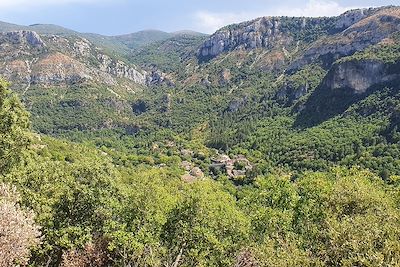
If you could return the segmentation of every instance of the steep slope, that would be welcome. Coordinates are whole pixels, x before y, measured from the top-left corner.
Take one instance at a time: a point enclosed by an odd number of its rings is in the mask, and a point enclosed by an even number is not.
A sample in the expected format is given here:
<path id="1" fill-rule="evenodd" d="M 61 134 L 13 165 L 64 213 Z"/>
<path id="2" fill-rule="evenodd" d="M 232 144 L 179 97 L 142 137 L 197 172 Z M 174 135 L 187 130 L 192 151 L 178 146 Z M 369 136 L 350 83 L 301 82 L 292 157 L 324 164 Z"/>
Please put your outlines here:
<path id="1" fill-rule="evenodd" d="M 207 37 L 207 35 L 189 31 L 175 32 L 170 38 L 144 46 L 144 47 L 136 49 L 128 56 L 129 60 L 136 64 L 145 67 L 154 67 L 175 76 L 184 73 L 189 64 L 195 65 L 195 62 L 192 62 L 195 57 L 195 51 L 199 46 Z"/>
<path id="2" fill-rule="evenodd" d="M 291 47 L 312 42 L 324 35 L 328 35 L 335 34 L 373 13 L 378 9 L 370 9 L 368 10 L 360 10 L 350 11 L 338 17 L 324 18 L 309 18 L 301 17 L 297 18 L 285 17 L 264 17 L 251 21 L 227 26 L 218 31 L 209 38 L 200 48 L 198 53 L 200 60 L 204 60 L 211 59 L 225 52 L 244 49 L 251 49 L 262 48 L 267 49 Z"/>
<path id="3" fill-rule="evenodd" d="M 129 65 L 104 53 L 87 40 L 79 37 L 63 37 L 56 35 L 39 35 L 35 32 L 31 31 L 13 31 L 0 33 L 0 42 L 1 40 L 0 52 L 2 59 L 3 68 L 1 70 L 1 75 L 18 85 L 23 85 L 27 87 L 33 84 L 44 85 L 57 85 L 61 84 L 66 85 L 87 82 L 103 83 L 109 85 L 118 85 L 118 79 L 120 79 L 141 85 L 146 85 L 146 73 L 132 65 Z"/>
<path id="4" fill-rule="evenodd" d="M 358 51 L 354 55 L 343 58 L 335 62 L 319 86 L 311 95 L 305 104 L 299 118 L 304 123 L 310 124 L 319 122 L 343 112 L 351 105 L 373 93 L 387 87 L 392 88 L 396 88 L 400 82 L 400 48 L 399 44 L 400 38 L 399 32 L 391 37 L 384 40 L 380 43 L 365 50 Z"/>
<path id="5" fill-rule="evenodd" d="M 178 121 L 182 114 L 189 111 L 199 115 L 216 114 L 231 110 L 238 111 L 246 106 L 252 106 L 256 114 L 266 100 L 284 108 L 291 108 L 295 114 L 304 108 L 304 104 L 317 87 L 325 87 L 320 85 L 336 60 L 353 54 L 358 51 L 362 51 L 387 39 L 399 31 L 399 7 L 386 7 L 355 10 L 349 11 L 337 17 L 321 18 L 266 17 L 222 28 L 197 47 L 195 39 L 168 40 L 148 46 L 134 53 L 131 60 L 143 66 L 156 65 L 172 75 L 183 86 L 174 92 L 161 90 L 160 94 L 171 93 L 172 104 L 171 113 L 178 112 L 174 115 Z M 162 98 L 153 96 L 142 96 L 147 101 L 152 98 Z"/>
<path id="6" fill-rule="evenodd" d="M 190 84 L 197 83 L 211 84 L 217 86 L 227 82 L 220 82 L 222 73 L 230 73 L 228 80 L 232 81 L 231 86 L 243 85 L 244 80 L 251 79 L 255 75 L 249 74 L 260 70 L 264 73 L 272 73 L 278 78 L 276 83 L 280 86 L 278 94 L 280 98 L 285 97 L 284 90 L 289 91 L 287 97 L 294 101 L 311 92 L 313 88 L 308 88 L 307 81 L 295 88 L 285 83 L 293 76 L 312 65 L 320 67 L 327 71 L 331 68 L 336 60 L 366 49 L 383 41 L 399 31 L 400 19 L 400 7 L 387 7 L 353 10 L 336 17 L 314 18 L 264 17 L 251 21 L 224 27 L 214 34 L 199 47 L 197 54 L 197 58 L 201 65 L 187 77 Z M 241 75 L 241 71 L 248 74 L 245 76 Z"/>
<path id="7" fill-rule="evenodd" d="M 292 71 L 297 70 L 306 65 L 320 60 L 328 67 L 338 58 L 350 55 L 371 45 L 379 43 L 383 39 L 398 30 L 399 9 L 395 7 L 383 7 L 349 11 L 337 17 L 309 18 L 301 17 L 297 18 L 287 17 L 264 17 L 251 21 L 227 26 L 219 30 L 201 45 L 198 51 L 198 58 L 199 62 L 205 62 L 220 56 L 228 55 L 233 52 L 245 51 L 249 52 L 259 50 L 264 52 L 258 60 L 265 57 L 276 58 L 281 62 L 276 66 L 284 66 Z"/>
<path id="8" fill-rule="evenodd" d="M 341 57 L 351 55 L 358 51 L 363 50 L 370 46 L 378 43 L 400 30 L 400 9 L 397 7 L 388 7 L 368 10 L 372 15 L 367 16 L 363 13 L 364 18 L 358 21 L 354 19 L 354 23 L 351 26 L 346 28 L 341 32 L 337 34 L 323 38 L 314 43 L 297 59 L 292 63 L 289 69 L 297 69 L 307 64 L 314 62 L 320 61 L 328 67 L 336 60 Z"/>
<path id="9" fill-rule="evenodd" d="M 129 133 L 134 133 L 138 128 L 132 107 L 138 93 L 150 87 L 163 84 L 173 85 L 173 83 L 157 70 L 144 70 L 124 60 L 120 56 L 116 57 L 82 37 L 76 36 L 48 34 L 39 34 L 33 31 L 20 30 L 0 33 L 0 49 L 1 63 L 0 75 L 10 81 L 14 91 L 18 92 L 33 115 L 34 126 L 37 131 L 50 134 L 59 134 L 66 131 L 108 129 L 120 129 Z"/>

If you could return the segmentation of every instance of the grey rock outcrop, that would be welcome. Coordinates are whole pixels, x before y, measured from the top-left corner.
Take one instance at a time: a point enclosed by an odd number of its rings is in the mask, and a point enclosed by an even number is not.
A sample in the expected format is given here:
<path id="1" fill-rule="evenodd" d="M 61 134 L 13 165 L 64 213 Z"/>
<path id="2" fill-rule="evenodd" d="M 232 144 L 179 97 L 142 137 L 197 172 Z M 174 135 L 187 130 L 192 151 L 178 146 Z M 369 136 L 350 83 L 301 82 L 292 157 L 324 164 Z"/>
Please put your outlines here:
<path id="1" fill-rule="evenodd" d="M 172 79 L 169 79 L 166 74 L 156 69 L 151 69 L 153 70 L 145 71 L 145 74 L 146 78 L 145 83 L 146 85 L 151 86 L 166 85 L 171 87 L 175 86 L 174 81 L 173 83 Z"/>
<path id="2" fill-rule="evenodd" d="M 97 57 L 100 63 L 99 69 L 103 72 L 110 74 L 118 78 L 123 78 L 128 79 L 138 84 L 149 86 L 165 85 L 169 86 L 173 86 L 175 85 L 172 80 L 168 78 L 165 74 L 160 71 L 156 69 L 147 70 L 139 70 L 136 66 L 128 64 L 122 61 L 113 59 L 107 55 L 102 54 L 98 54 Z"/>
<path id="3" fill-rule="evenodd" d="M 386 62 L 375 59 L 345 59 L 334 64 L 319 86 L 311 93 L 306 102 L 295 107 L 295 110 L 299 111 L 295 124 L 308 127 L 315 125 L 344 112 L 353 104 L 363 99 L 375 91 L 396 85 L 400 82 L 400 62 Z M 359 110 L 363 114 L 368 114 L 371 110 L 368 108 L 364 110 Z"/>
<path id="4" fill-rule="evenodd" d="M 351 55 L 372 45 L 374 45 L 380 42 L 394 33 L 399 31 L 400 19 L 400 8 L 392 7 L 393 8 L 377 9 L 369 9 L 367 13 L 375 11 L 372 15 L 353 24 L 342 32 L 336 35 L 330 36 L 316 42 L 288 67 L 288 71 L 294 71 L 301 68 L 303 66 L 321 60 L 326 66 L 330 66 L 333 62 L 342 57 Z M 344 17 L 351 20 L 351 16 L 345 13 Z M 366 14 L 363 12 L 355 21 Z M 344 22 L 344 24 L 349 23 L 346 19 Z"/>
<path id="5" fill-rule="evenodd" d="M 74 50 L 75 52 L 80 55 L 85 57 L 89 57 L 90 56 L 92 51 L 91 47 L 91 43 L 87 40 L 86 39 L 82 39 L 77 41 L 73 43 Z"/>
<path id="6" fill-rule="evenodd" d="M 0 33 L 0 38 L 4 39 L 12 44 L 17 45 L 21 45 L 26 44 L 36 48 L 41 48 L 46 47 L 45 43 L 37 33 L 33 31 L 26 31 L 20 30 L 22 31 L 15 31 Z"/>
<path id="7" fill-rule="evenodd" d="M 396 72 L 391 69 L 394 67 L 379 60 L 358 60 L 356 61 L 348 61 L 334 65 L 334 66 L 325 78 L 322 84 L 322 88 L 325 88 L 329 90 L 335 90 L 344 89 L 351 90 L 352 93 L 357 94 L 363 94 L 370 88 L 375 85 L 380 84 L 388 83 L 400 78 L 400 72 Z"/>
<path id="8" fill-rule="evenodd" d="M 279 43 L 283 45 L 291 43 L 294 40 L 290 36 L 285 34 L 280 28 L 280 18 L 270 17 L 264 17 L 252 21 L 225 27 L 213 34 L 208 40 L 203 43 L 198 52 L 199 58 L 212 58 L 226 51 L 232 51 L 236 49 L 245 49 L 266 48 L 271 47 Z"/>
<path id="9" fill-rule="evenodd" d="M 45 56 L 39 60 L 33 62 L 29 62 L 31 71 L 29 84 L 37 84 L 49 86 L 52 85 L 69 84 L 67 85 L 81 83 L 93 79 L 93 72 L 84 64 L 76 60 L 61 53 L 53 53 Z"/>
<path id="10" fill-rule="evenodd" d="M 174 86 L 174 83 L 163 73 L 155 69 L 145 71 L 132 64 L 124 62 L 106 54 L 102 49 L 95 47 L 93 43 L 82 37 L 75 37 L 71 38 L 66 36 L 53 35 L 40 35 L 33 31 L 28 31 L 23 30 L 19 31 L 4 32 L 0 33 L 0 56 L 4 67 L 0 71 L 0 75 L 18 85 L 27 88 L 32 84 L 48 86 L 55 85 L 68 85 L 82 83 L 89 81 L 93 81 L 111 86 L 122 84 L 129 87 L 134 87 L 133 83 L 144 86 L 163 85 Z"/>
<path id="11" fill-rule="evenodd" d="M 329 36 L 335 35 L 349 28 L 370 16 L 380 12 L 392 9 L 396 9 L 396 7 L 387 7 L 383 8 L 375 8 L 351 10 L 339 16 L 329 18 L 325 17 L 317 18 L 291 17 L 263 17 L 250 21 L 232 25 L 222 28 L 212 35 L 201 46 L 198 51 L 198 57 L 200 61 L 205 61 L 213 58 L 225 52 L 243 49 L 252 49 L 261 48 L 265 49 L 280 48 L 284 49 L 289 46 L 295 46 L 298 41 L 306 43 L 309 41 L 301 39 L 302 32 L 307 35 L 310 32 L 318 33 L 322 36 L 327 34 Z M 353 47 L 346 46 L 346 42 L 340 44 L 331 46 L 323 43 L 323 48 L 312 48 L 307 54 L 314 55 L 321 51 L 323 55 L 338 51 L 339 53 L 347 55 L 361 45 L 362 41 L 368 41 L 369 35 Z M 393 30 L 380 32 L 380 36 L 376 36 L 367 45 L 374 44 Z M 352 30 L 363 31 L 368 31 L 368 29 L 362 28 Z M 394 25 L 398 25 L 396 21 L 390 21 Z M 353 35 L 354 33 L 349 32 L 345 35 Z"/>
<path id="12" fill-rule="evenodd" d="M 144 85 L 146 84 L 146 75 L 143 73 L 134 68 L 119 60 L 112 59 L 112 58 L 108 56 L 103 54 L 99 54 L 98 59 L 100 63 L 99 69 L 104 72 L 112 75 L 117 77 L 118 78 L 125 78 L 135 82 L 136 83 Z"/>
<path id="13" fill-rule="evenodd" d="M 341 30 L 343 30 L 358 22 L 363 19 L 377 11 L 377 9 L 375 8 L 363 8 L 365 9 L 360 9 L 350 10 L 340 15 L 335 23 L 335 28 Z"/>

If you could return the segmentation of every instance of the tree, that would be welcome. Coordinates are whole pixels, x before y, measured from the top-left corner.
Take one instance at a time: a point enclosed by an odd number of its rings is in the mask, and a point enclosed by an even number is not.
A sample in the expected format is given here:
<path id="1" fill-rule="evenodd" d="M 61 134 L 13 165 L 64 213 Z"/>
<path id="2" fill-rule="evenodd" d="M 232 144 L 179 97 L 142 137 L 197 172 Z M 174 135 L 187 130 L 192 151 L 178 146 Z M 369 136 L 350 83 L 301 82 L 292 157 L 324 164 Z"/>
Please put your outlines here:
<path id="1" fill-rule="evenodd" d="M 98 158 L 94 158 L 85 162 L 71 163 L 52 161 L 42 161 L 38 159 L 34 164 L 29 164 L 24 168 L 13 172 L 5 178 L 11 182 L 18 185 L 23 196 L 23 203 L 30 207 L 37 212 L 36 220 L 43 228 L 43 237 L 42 244 L 34 253 L 34 264 L 41 265 L 47 263 L 58 266 L 62 260 L 63 252 L 83 248 L 92 240 L 94 235 L 101 235 L 104 221 L 108 220 L 111 215 L 111 205 L 114 201 L 115 189 L 113 179 L 118 179 L 113 170 L 106 162 L 93 162 Z"/>
<path id="2" fill-rule="evenodd" d="M 244 188 L 239 195 L 240 200 L 239 205 L 246 213 L 251 220 L 253 230 L 252 235 L 253 239 L 260 241 L 273 236 L 281 234 L 284 235 L 291 229 L 293 218 L 293 212 L 298 200 L 298 196 L 295 188 L 290 181 L 290 176 L 279 177 L 271 175 L 266 177 L 260 177 L 255 180 L 253 187 Z"/>
<path id="3" fill-rule="evenodd" d="M 386 191 L 383 182 L 369 172 L 356 169 L 348 170 L 333 170 L 333 174 L 310 174 L 299 182 L 298 186 L 302 200 L 296 209 L 296 229 L 304 241 L 304 246 L 310 249 L 315 257 L 319 258 L 328 266 L 398 266 L 400 262 L 400 214 L 395 201 Z"/>
<path id="4" fill-rule="evenodd" d="M 184 196 L 176 208 L 172 211 L 164 228 L 163 237 L 164 244 L 168 250 L 168 255 L 173 266 L 231 266 L 240 249 L 244 241 L 248 240 L 250 225 L 248 218 L 236 206 L 234 198 L 227 193 L 223 191 L 219 185 L 211 181 L 200 181 L 188 186 L 184 192 Z"/>
<path id="5" fill-rule="evenodd" d="M 27 131 L 30 125 L 28 113 L 26 112 L 18 98 L 8 90 L 8 83 L 0 79 L 0 175 L 4 175 L 14 166 L 20 162 L 23 150 L 29 145 L 29 138 Z"/>

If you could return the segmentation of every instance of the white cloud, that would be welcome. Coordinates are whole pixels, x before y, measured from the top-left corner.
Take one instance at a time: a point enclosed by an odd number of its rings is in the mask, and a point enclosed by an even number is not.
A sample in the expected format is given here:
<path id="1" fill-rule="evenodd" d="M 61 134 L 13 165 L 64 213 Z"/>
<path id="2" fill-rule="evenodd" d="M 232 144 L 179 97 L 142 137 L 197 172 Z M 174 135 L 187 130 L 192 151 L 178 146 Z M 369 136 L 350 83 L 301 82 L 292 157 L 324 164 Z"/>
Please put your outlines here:
<path id="1" fill-rule="evenodd" d="M 90 4 L 97 3 L 112 2 L 109 0 L 0 0 L 0 9 L 7 10 L 19 8 L 22 9 L 34 7 L 51 6 L 61 5 L 74 4 Z"/>
<path id="2" fill-rule="evenodd" d="M 276 10 L 276 15 L 297 16 L 316 17 L 329 16 L 333 16 L 341 14 L 350 9 L 358 8 L 356 7 L 342 6 L 335 1 L 327 0 L 309 0 L 304 7 L 287 7 L 280 9 Z"/>
<path id="3" fill-rule="evenodd" d="M 309 17 L 332 16 L 338 15 L 350 9 L 359 8 L 359 7 L 342 6 L 337 2 L 330 0 L 309 0 L 304 6 L 296 7 L 279 7 L 274 9 L 262 10 L 255 12 L 222 12 L 198 11 L 195 15 L 195 24 L 198 30 L 208 33 L 211 33 L 222 27 L 227 25 L 257 18 L 263 16 L 305 16 Z"/>
<path id="4" fill-rule="evenodd" d="M 237 23 L 243 21 L 249 20 L 262 15 L 258 15 L 255 13 L 244 12 L 242 13 L 220 13 L 205 11 L 200 11 L 195 14 L 196 26 L 202 31 L 208 33 L 214 32 L 216 30 L 222 27 L 230 24 Z"/>

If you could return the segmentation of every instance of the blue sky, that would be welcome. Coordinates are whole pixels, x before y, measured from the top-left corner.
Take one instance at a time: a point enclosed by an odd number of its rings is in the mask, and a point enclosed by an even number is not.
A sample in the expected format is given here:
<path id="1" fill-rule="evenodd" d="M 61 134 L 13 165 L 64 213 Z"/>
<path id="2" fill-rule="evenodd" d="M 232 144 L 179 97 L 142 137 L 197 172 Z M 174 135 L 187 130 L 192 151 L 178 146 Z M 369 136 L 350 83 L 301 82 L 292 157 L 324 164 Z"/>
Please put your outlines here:
<path id="1" fill-rule="evenodd" d="M 301 16 L 328 16 L 340 14 L 346 10 L 353 8 L 388 5 L 400 5 L 400 0 L 383 0 L 379 1 L 363 0 L 238 0 L 0 0 L 0 20 L 13 23 L 27 25 L 37 23 L 49 23 L 59 25 L 82 32 L 91 32 L 109 35 L 115 35 L 134 32 L 146 29 L 157 29 L 170 32 L 185 29 L 211 33 L 225 25 L 263 16 L 278 15 Z"/>

